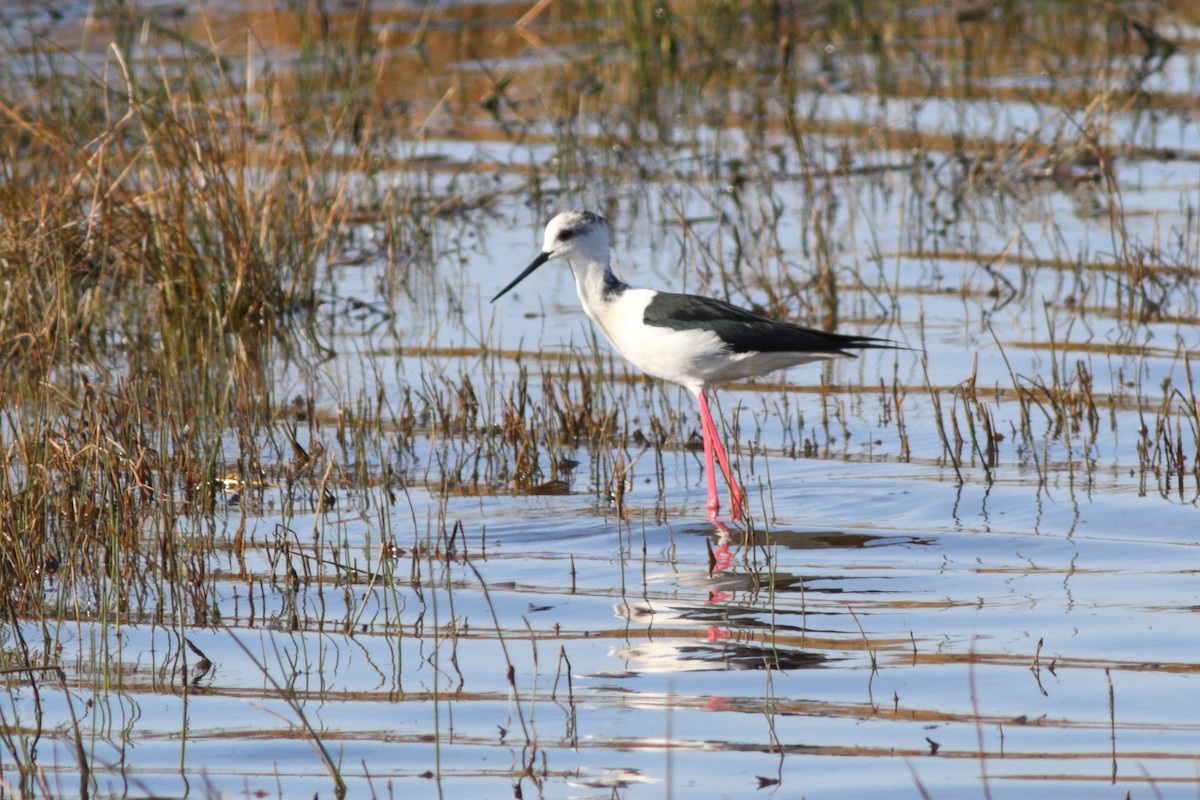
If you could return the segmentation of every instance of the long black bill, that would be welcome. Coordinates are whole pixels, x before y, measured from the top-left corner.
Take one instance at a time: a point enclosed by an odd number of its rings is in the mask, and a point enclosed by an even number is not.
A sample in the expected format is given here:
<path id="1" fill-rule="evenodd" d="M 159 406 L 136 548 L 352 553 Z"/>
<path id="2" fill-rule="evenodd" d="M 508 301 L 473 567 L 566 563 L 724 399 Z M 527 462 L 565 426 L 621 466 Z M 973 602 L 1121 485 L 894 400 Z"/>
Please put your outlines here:
<path id="1" fill-rule="evenodd" d="M 523 272 L 495 296 L 491 300 L 493 303 L 509 291 L 539 267 L 548 261 L 550 257 L 549 253 L 541 252 L 534 260 Z"/>

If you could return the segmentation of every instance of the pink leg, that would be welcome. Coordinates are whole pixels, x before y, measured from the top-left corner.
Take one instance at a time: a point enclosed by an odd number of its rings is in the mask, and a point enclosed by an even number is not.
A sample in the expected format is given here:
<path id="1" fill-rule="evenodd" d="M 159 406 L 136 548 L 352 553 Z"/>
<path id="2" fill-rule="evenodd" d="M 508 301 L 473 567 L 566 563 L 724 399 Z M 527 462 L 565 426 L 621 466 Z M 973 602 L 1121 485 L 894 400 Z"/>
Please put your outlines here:
<path id="1" fill-rule="evenodd" d="M 702 431 L 705 442 L 709 473 L 709 505 L 710 519 L 714 519 L 719 503 L 716 498 L 715 479 L 712 468 L 712 458 L 714 451 L 730 490 L 731 518 L 739 521 L 742 517 L 743 493 L 730 469 L 727 455 L 708 407 L 706 395 L 703 391 L 696 393 L 702 419 Z"/>
<path id="2" fill-rule="evenodd" d="M 727 455 L 722 443 L 716 432 L 714 424 L 713 432 L 716 454 L 718 460 L 725 475 L 730 491 L 731 517 L 734 521 L 742 520 L 742 509 L 744 497 L 742 490 L 739 485 L 729 466 Z"/>
<path id="3" fill-rule="evenodd" d="M 702 438 L 704 450 L 706 475 L 708 492 L 707 506 L 709 521 L 718 521 L 719 503 L 715 472 L 713 439 L 710 433 L 706 405 L 703 394 L 699 392 L 698 397 L 702 414 Z"/>

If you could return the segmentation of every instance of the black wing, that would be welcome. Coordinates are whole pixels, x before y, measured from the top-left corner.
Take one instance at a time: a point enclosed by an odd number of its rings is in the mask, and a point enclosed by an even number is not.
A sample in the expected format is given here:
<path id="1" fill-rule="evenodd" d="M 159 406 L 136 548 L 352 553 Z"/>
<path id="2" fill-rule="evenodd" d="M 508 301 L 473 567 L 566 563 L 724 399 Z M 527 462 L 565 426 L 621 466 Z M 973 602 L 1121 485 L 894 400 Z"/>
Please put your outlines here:
<path id="1" fill-rule="evenodd" d="M 881 339 L 826 332 L 768 318 L 720 300 L 694 295 L 658 292 L 644 311 L 644 324 L 678 330 L 711 330 L 721 338 L 731 352 L 802 352 L 850 355 L 846 349 L 881 348 L 897 347 L 894 343 Z"/>

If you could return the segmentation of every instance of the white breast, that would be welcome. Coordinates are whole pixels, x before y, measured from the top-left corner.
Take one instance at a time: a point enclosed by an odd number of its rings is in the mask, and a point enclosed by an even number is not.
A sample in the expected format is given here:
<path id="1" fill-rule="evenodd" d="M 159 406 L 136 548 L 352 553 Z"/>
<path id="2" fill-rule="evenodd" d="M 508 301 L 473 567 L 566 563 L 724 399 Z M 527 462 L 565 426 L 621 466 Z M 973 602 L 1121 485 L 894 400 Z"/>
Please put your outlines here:
<path id="1" fill-rule="evenodd" d="M 677 383 L 696 391 L 711 382 L 720 382 L 721 376 L 737 358 L 726 351 L 720 338 L 712 331 L 695 329 L 683 330 L 647 326 L 644 321 L 645 308 L 657 292 L 647 289 L 628 288 L 606 300 L 584 304 L 584 310 L 620 354 L 644 372 L 652 376 Z"/>

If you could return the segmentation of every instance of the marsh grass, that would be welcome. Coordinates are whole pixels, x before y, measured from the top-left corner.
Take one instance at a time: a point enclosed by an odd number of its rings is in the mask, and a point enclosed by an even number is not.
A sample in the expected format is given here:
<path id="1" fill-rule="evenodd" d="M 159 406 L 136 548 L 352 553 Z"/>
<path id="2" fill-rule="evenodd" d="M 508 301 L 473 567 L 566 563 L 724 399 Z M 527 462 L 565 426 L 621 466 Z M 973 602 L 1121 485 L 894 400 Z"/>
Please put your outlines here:
<path id="1" fill-rule="evenodd" d="M 297 321 L 312 313 L 318 260 L 329 251 L 343 216 L 336 187 L 287 165 L 282 153 L 294 144 L 283 139 L 265 153 L 251 153 L 253 120 L 216 64 L 194 64 L 179 80 L 164 72 L 140 75 L 115 51 L 102 74 L 78 82 L 65 72 L 57 79 L 84 91 L 84 99 L 43 94 L 44 103 L 24 106 L 19 121 L 28 139 L 8 159 L 11 173 L 0 195 L 4 226 L 1 257 L 9 274 L 0 340 L 6 342 L 5 520 L 6 593 L 40 584 L 35 576 L 52 560 L 65 586 L 99 577 L 96 567 L 121 568 L 122 554 L 132 559 L 130 576 L 148 571 L 138 561 L 139 546 L 115 547 L 123 539 L 138 543 L 148 519 L 160 548 L 169 547 L 178 514 L 210 505 L 225 436 L 240 442 L 239 470 L 249 479 L 262 472 L 253 448 L 274 414 L 263 372 L 274 338 L 296 336 Z M 81 103 L 96 113 L 76 116 Z"/>

